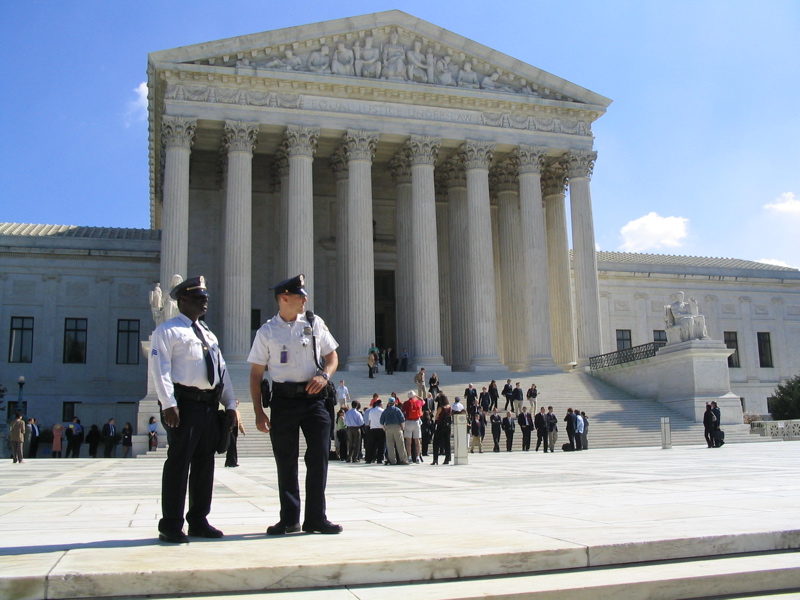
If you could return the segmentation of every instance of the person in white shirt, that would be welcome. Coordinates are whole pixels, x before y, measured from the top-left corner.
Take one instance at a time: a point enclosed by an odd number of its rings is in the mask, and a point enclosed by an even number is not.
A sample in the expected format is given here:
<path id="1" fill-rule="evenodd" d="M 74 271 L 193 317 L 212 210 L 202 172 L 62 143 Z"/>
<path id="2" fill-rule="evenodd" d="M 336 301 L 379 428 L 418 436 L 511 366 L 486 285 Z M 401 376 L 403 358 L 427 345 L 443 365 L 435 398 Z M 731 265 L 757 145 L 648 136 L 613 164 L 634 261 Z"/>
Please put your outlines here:
<path id="1" fill-rule="evenodd" d="M 336 390 L 336 395 L 338 403 L 341 407 L 346 407 L 351 400 L 349 390 L 346 386 L 344 380 L 340 380 L 340 383 Z"/>
<path id="2" fill-rule="evenodd" d="M 379 464 L 383 462 L 385 451 L 386 439 L 385 432 L 381 423 L 381 416 L 384 411 L 381 398 L 377 398 L 374 402 L 373 407 L 365 412 L 365 422 L 367 426 L 367 441 L 365 445 L 366 450 L 365 455 L 365 462 L 368 464 L 375 462 Z"/>

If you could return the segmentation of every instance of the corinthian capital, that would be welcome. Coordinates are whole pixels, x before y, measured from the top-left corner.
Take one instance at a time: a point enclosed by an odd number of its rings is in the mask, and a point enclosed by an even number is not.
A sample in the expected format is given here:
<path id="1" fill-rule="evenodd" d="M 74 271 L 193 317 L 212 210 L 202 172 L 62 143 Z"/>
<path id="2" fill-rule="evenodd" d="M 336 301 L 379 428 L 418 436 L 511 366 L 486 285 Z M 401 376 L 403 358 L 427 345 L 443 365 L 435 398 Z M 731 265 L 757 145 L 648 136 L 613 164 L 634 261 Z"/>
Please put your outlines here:
<path id="1" fill-rule="evenodd" d="M 423 136 L 413 135 L 404 143 L 404 150 L 410 160 L 412 165 L 434 165 L 437 158 L 441 140 L 432 138 L 428 136 Z"/>
<path id="2" fill-rule="evenodd" d="M 566 153 L 563 157 L 563 161 L 571 179 L 583 177 L 590 178 L 592 174 L 593 169 L 597 156 L 597 152 L 591 151 L 577 151 L 573 150 Z"/>
<path id="3" fill-rule="evenodd" d="M 494 144 L 486 142 L 468 140 L 460 147 L 458 152 L 465 165 L 466 170 L 479 169 L 484 169 L 488 170 L 492 160 L 495 148 Z"/>
<path id="4" fill-rule="evenodd" d="M 176 147 L 183 148 L 191 148 L 194 140 L 196 125 L 196 119 L 189 119 L 184 117 L 172 116 L 163 116 L 162 121 L 162 140 L 166 148 Z"/>
<path id="5" fill-rule="evenodd" d="M 492 187 L 497 191 L 518 191 L 519 187 L 518 170 L 518 162 L 514 156 L 497 165 L 490 170 L 489 180 Z"/>
<path id="6" fill-rule="evenodd" d="M 447 187 L 466 187 L 466 177 L 464 164 L 460 159 L 458 155 L 450 158 L 441 165 L 438 170 L 442 179 Z"/>
<path id="7" fill-rule="evenodd" d="M 548 150 L 547 147 L 541 146 L 519 145 L 514 153 L 519 163 L 519 174 L 530 173 L 540 174 L 543 170 Z"/>
<path id="8" fill-rule="evenodd" d="M 348 160 L 362 160 L 371 161 L 374 156 L 378 141 L 379 133 L 362 130 L 347 130 L 343 138 L 343 143 L 347 153 Z"/>
<path id="9" fill-rule="evenodd" d="M 387 165 L 395 184 L 411 183 L 411 161 L 407 154 L 402 150 L 391 158 Z"/>
<path id="10" fill-rule="evenodd" d="M 542 191 L 544 196 L 555 195 L 562 195 L 566 194 L 566 187 L 568 179 L 566 170 L 563 164 L 559 161 L 548 163 L 542 173 L 541 180 Z"/>
<path id="11" fill-rule="evenodd" d="M 342 145 L 339 145 L 334 151 L 329 159 L 329 164 L 336 180 L 348 179 L 349 175 L 346 152 Z"/>
<path id="12" fill-rule="evenodd" d="M 289 156 L 313 156 L 317 147 L 317 143 L 320 131 L 319 128 L 315 128 L 303 126 L 297 126 L 289 125 L 286 129 L 284 135 Z"/>
<path id="13" fill-rule="evenodd" d="M 257 143 L 258 124 L 248 123 L 240 121 L 231 121 L 225 120 L 223 139 L 222 146 L 228 153 L 235 152 L 241 152 L 252 153 Z"/>

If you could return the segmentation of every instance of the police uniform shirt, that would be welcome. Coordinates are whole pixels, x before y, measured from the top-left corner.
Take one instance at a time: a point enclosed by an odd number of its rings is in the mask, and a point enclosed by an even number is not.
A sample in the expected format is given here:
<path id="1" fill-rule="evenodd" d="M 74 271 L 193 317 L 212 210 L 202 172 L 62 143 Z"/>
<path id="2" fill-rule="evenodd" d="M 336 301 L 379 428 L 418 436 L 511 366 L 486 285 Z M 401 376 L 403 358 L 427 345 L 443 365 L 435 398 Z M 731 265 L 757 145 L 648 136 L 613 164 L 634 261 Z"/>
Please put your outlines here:
<path id="1" fill-rule="evenodd" d="M 292 382 L 301 383 L 310 381 L 318 372 L 312 342 L 312 329 L 305 315 L 300 313 L 294 321 L 287 322 L 278 314 L 263 324 L 256 334 L 248 359 L 251 364 L 267 366 L 273 382 Z M 317 355 L 320 361 L 325 356 L 337 349 L 338 345 L 321 317 L 315 316 L 313 331 L 317 344 Z"/>
<path id="2" fill-rule="evenodd" d="M 174 383 L 203 390 L 213 389 L 219 382 L 219 372 L 223 373 L 223 391 L 221 401 L 227 409 L 236 409 L 236 402 L 232 385 L 216 337 L 204 323 L 198 322 L 214 362 L 214 383 L 209 383 L 202 342 L 193 329 L 191 319 L 181 313 L 156 328 L 152 335 L 150 368 L 159 401 L 163 409 L 177 406 L 174 391 Z"/>

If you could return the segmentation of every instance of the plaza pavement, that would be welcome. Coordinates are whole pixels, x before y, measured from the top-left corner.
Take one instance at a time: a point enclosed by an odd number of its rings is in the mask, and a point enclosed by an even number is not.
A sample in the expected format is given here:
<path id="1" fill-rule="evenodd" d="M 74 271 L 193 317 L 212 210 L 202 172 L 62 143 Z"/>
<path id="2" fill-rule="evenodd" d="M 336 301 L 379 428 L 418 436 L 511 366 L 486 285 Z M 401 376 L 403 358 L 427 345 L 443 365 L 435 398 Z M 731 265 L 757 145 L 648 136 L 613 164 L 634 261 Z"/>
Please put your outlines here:
<path id="1" fill-rule="evenodd" d="M 331 463 L 328 491 L 328 517 L 345 527 L 339 536 L 298 534 L 270 539 L 263 533 L 278 517 L 277 485 L 272 460 L 244 456 L 238 469 L 225 469 L 219 457 L 211 523 L 226 532 L 222 540 L 193 540 L 189 545 L 171 546 L 157 541 L 161 459 L 37 459 L 16 466 L 6 459 L 0 466 L 0 598 L 6 600 L 56 598 L 127 598 L 142 595 L 243 598 L 231 592 L 249 591 L 245 599 L 379 600 L 489 597 L 603 599 L 728 597 L 735 593 L 763 593 L 767 590 L 800 591 L 800 443 L 779 442 L 758 444 L 727 444 L 718 450 L 701 447 L 599 449 L 575 453 L 471 453 L 468 465 L 387 467 L 380 465 Z"/>

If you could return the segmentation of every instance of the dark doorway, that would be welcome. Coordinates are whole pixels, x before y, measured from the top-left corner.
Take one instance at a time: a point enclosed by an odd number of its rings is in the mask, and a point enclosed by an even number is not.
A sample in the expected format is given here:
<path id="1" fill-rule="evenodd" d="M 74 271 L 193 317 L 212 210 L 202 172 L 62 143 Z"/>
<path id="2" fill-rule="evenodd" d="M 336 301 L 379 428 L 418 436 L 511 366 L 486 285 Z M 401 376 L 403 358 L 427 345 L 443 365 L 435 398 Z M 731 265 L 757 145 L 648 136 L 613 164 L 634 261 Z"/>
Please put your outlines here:
<path id="1" fill-rule="evenodd" d="M 396 350 L 396 317 L 395 294 L 395 271 L 375 271 L 375 319 L 376 337 L 375 342 L 378 347 L 382 349 L 390 347 Z"/>

